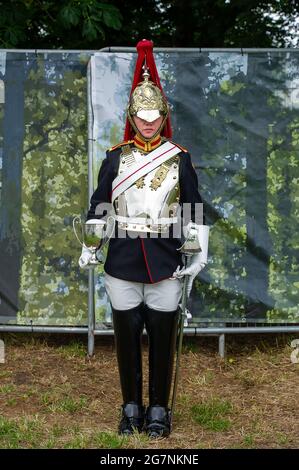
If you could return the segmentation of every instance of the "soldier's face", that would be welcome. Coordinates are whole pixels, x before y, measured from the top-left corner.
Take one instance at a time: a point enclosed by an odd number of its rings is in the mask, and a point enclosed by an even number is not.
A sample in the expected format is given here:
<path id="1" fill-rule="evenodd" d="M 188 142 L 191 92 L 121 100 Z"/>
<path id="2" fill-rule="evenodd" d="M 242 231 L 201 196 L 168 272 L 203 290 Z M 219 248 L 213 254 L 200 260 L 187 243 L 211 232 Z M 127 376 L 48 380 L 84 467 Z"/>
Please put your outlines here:
<path id="1" fill-rule="evenodd" d="M 163 116 L 161 116 L 154 121 L 153 122 L 149 122 L 140 118 L 136 116 L 133 116 L 134 123 L 141 134 L 142 135 L 147 138 L 150 138 L 155 135 L 156 131 L 157 132 L 161 125 L 163 120 Z"/>

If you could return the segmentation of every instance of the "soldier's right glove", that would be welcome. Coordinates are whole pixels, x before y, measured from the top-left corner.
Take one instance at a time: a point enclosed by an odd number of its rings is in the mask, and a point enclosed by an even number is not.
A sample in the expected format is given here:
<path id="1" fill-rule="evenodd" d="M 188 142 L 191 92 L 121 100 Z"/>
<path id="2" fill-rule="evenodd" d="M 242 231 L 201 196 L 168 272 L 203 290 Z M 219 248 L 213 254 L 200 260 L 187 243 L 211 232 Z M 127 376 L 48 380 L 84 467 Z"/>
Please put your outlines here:
<path id="1" fill-rule="evenodd" d="M 197 231 L 198 238 L 199 244 L 200 242 L 201 251 L 192 255 L 188 267 L 184 267 L 181 269 L 179 265 L 174 273 L 173 272 L 172 278 L 182 279 L 184 276 L 188 276 L 187 285 L 187 297 L 189 297 L 191 290 L 193 282 L 198 273 L 205 267 L 207 263 L 208 253 L 209 229 L 211 227 L 204 225 L 198 225 L 194 223 L 189 223 L 186 228 L 186 232 L 191 229 Z"/>

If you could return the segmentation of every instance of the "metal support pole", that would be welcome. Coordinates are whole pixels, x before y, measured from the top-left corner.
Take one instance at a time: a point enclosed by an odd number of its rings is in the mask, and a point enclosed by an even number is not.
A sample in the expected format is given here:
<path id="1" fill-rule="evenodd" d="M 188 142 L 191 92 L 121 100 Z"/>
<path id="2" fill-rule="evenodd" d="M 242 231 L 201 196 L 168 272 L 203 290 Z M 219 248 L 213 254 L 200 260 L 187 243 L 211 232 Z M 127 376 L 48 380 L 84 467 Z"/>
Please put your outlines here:
<path id="1" fill-rule="evenodd" d="M 191 53 L 195 54 L 203 52 L 232 52 L 244 54 L 244 53 L 269 52 L 295 52 L 299 52 L 297 48 L 245 48 L 241 47 L 233 48 L 205 48 L 199 47 L 195 48 L 173 47 L 155 47 L 155 51 L 159 53 L 163 52 L 168 53 L 174 53 L 181 52 L 185 54 L 187 53 Z M 133 53 L 137 54 L 136 48 L 127 46 L 108 46 L 95 51 L 91 51 L 89 52 L 102 53 L 118 53 L 116 52 L 125 53 Z"/>
<path id="2" fill-rule="evenodd" d="M 219 354 L 222 359 L 226 358 L 225 357 L 225 334 L 220 334 L 218 338 L 219 342 L 218 344 L 219 350 Z"/>
<path id="3" fill-rule="evenodd" d="M 230 334 L 241 334 L 280 333 L 299 333 L 299 326 L 280 326 L 278 327 L 229 327 L 225 328 L 206 327 L 202 328 L 198 327 L 188 327 L 184 328 L 184 335 L 193 336 L 193 335 L 197 336 L 201 335 L 208 336 L 220 335 L 229 333 Z M 33 326 L 24 325 L 0 324 L 0 331 L 7 332 L 17 332 L 40 333 L 71 333 L 75 334 L 80 333 L 88 333 L 88 327 L 74 327 L 70 326 L 68 327 L 58 326 L 54 327 L 50 326 L 46 326 L 32 325 Z M 113 335 L 115 331 L 111 328 L 104 330 L 94 330 L 94 335 Z"/>
<path id="4" fill-rule="evenodd" d="M 91 78 L 90 61 L 88 65 L 87 76 L 87 98 L 88 132 L 88 205 L 93 192 L 93 115 L 91 95 Z M 94 289 L 94 267 L 90 267 L 88 270 L 89 271 L 88 278 L 88 356 L 91 357 L 94 355 L 95 317 Z"/>
<path id="5" fill-rule="evenodd" d="M 40 333 L 44 334 L 49 333 L 57 334 L 55 333 L 63 334 L 67 333 L 72 334 L 88 334 L 88 327 L 76 327 L 68 326 L 70 327 L 56 326 L 57 327 L 49 326 L 41 326 L 37 325 L 33 326 L 23 325 L 0 325 L 0 332 L 6 332 L 11 333 L 11 332 L 34 333 Z"/>
<path id="6" fill-rule="evenodd" d="M 299 326 L 281 326 L 277 327 L 236 327 L 218 328 L 206 327 L 202 328 L 198 327 L 188 327 L 184 328 L 184 335 L 193 336 L 193 335 L 197 336 L 201 335 L 206 336 L 210 336 L 226 334 L 241 334 L 280 333 L 299 333 Z M 31 325 L 33 326 L 24 325 L 0 324 L 0 332 L 17 332 L 40 333 L 67 333 L 74 334 L 87 333 L 89 329 L 85 326 L 81 327 L 76 327 L 70 326 L 66 327 L 60 326 L 47 326 Z M 98 329 L 94 330 L 94 335 L 103 335 L 108 336 L 114 334 L 114 330 L 111 328 L 104 330 L 100 330 Z"/>
<path id="7" fill-rule="evenodd" d="M 94 268 L 90 266 L 89 270 L 88 281 L 88 356 L 91 357 L 94 355 L 94 339 L 95 333 L 94 335 L 95 327 L 95 316 L 94 293 Z"/>
<path id="8" fill-rule="evenodd" d="M 93 55 L 96 53 L 102 53 L 128 52 L 137 54 L 136 47 L 124 46 L 107 46 L 100 49 L 21 49 L 23 48 L 18 49 L 0 48 L 0 52 L 8 53 L 23 53 L 46 54 L 56 54 L 60 55 L 65 53 L 72 54 L 79 54 Z M 233 48 L 221 48 L 217 47 L 213 48 L 205 48 L 199 47 L 195 48 L 173 47 L 155 47 L 155 51 L 158 52 L 174 53 L 181 52 L 185 53 L 188 52 L 194 53 L 203 52 L 237 52 L 244 53 L 269 52 L 294 52 L 298 53 L 299 51 L 298 47 L 264 48 L 245 48 L 241 47 Z"/>

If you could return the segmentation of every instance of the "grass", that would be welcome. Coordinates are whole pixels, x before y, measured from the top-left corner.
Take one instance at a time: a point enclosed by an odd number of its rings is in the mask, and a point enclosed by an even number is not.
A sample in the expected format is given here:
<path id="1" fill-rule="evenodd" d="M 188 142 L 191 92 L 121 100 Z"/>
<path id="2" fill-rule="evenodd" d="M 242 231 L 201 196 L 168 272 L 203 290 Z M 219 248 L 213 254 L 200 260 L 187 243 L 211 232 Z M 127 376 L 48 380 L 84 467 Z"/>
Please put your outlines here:
<path id="1" fill-rule="evenodd" d="M 0 369 L 0 380 L 2 380 L 2 379 L 10 376 L 11 374 L 11 372 L 7 371 L 1 371 Z"/>
<path id="2" fill-rule="evenodd" d="M 254 446 L 254 441 L 255 443 L 254 436 L 251 434 L 247 434 L 249 435 L 245 435 L 243 440 L 244 446 L 245 447 L 253 448 Z"/>
<path id="3" fill-rule="evenodd" d="M 76 436 L 72 439 L 65 443 L 63 446 L 64 449 L 83 449 L 87 447 L 89 442 L 88 437 L 83 434 L 79 434 L 81 435 Z"/>
<path id="4" fill-rule="evenodd" d="M 280 446 L 283 447 L 287 444 L 288 444 L 289 440 L 289 439 L 288 435 L 287 435 L 283 433 L 277 433 L 277 441 Z"/>
<path id="5" fill-rule="evenodd" d="M 12 384 L 7 384 L 0 386 L 0 394 L 7 395 L 5 394 L 9 394 L 15 391 L 16 389 L 16 387 Z"/>
<path id="6" fill-rule="evenodd" d="M 61 346 L 59 349 L 60 354 L 64 357 L 67 358 L 82 358 L 86 357 L 87 353 L 86 350 L 86 346 L 82 343 L 75 341 L 74 341 L 69 344 L 64 346 Z"/>
<path id="7" fill-rule="evenodd" d="M 192 406 L 191 411 L 192 418 L 195 422 L 199 424 L 205 429 L 217 432 L 227 431 L 231 428 L 231 424 L 230 420 L 225 417 L 231 414 L 233 409 L 232 404 L 228 401 L 214 398 L 212 399 Z"/>
<path id="8" fill-rule="evenodd" d="M 97 448 L 104 448 L 115 449 L 120 448 L 124 445 L 125 438 L 118 435 L 118 434 L 111 432 L 97 432 L 93 437 L 93 441 L 94 443 Z"/>
<path id="9" fill-rule="evenodd" d="M 53 393 L 47 392 L 41 396 L 41 402 L 44 407 L 49 411 L 53 413 L 65 412 L 70 413 L 75 413 L 84 409 L 87 407 L 87 398 L 83 396 L 78 397 L 80 398 L 75 398 L 71 396 L 67 396 L 61 397 L 57 396 L 57 392 L 54 391 Z"/>
<path id="10" fill-rule="evenodd" d="M 4 417 L 0 417 L 0 448 L 19 448 L 24 446 L 31 448 L 38 446 L 40 440 L 42 425 L 42 421 L 38 417 L 30 418 L 12 419 L 8 419 Z"/>
<path id="11" fill-rule="evenodd" d="M 206 372 L 197 374 L 196 375 L 189 378 L 188 377 L 188 382 L 189 382 L 195 385 L 201 386 L 207 386 L 213 381 L 214 377 L 215 377 L 213 372 L 209 371 Z"/>
<path id="12" fill-rule="evenodd" d="M 92 433 L 89 429 L 81 429 L 77 426 L 59 426 L 55 425 L 51 428 L 46 427 L 46 422 L 39 414 L 31 419 L 25 417 L 17 419 L 0 418 L 0 448 L 7 448 L 14 449 L 23 447 L 32 448 L 40 447 L 43 448 L 56 448 L 73 449 L 77 448 L 81 449 L 85 448 L 112 449 L 126 448 L 128 445 L 134 448 L 139 448 L 149 441 L 147 437 L 138 434 L 128 437 L 119 436 L 116 432 L 102 431 L 98 430 Z"/>

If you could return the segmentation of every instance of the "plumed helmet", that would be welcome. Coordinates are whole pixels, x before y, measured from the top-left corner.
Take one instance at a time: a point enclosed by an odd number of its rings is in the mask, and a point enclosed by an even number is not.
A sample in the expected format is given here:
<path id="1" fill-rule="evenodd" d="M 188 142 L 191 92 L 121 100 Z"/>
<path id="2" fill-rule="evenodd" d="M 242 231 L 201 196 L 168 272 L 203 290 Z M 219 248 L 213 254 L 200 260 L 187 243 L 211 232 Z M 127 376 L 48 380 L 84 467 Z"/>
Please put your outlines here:
<path id="1" fill-rule="evenodd" d="M 158 131 L 162 135 L 167 138 L 171 138 L 172 134 L 169 113 L 169 107 L 165 96 L 162 89 L 155 62 L 153 55 L 153 42 L 144 39 L 138 42 L 137 47 L 138 54 L 129 102 L 127 109 L 127 118 L 124 136 L 124 140 L 128 140 L 134 136 L 133 132 L 139 132 L 132 117 L 136 116 L 149 122 L 153 122 L 162 115 L 163 117 L 162 123 Z"/>

